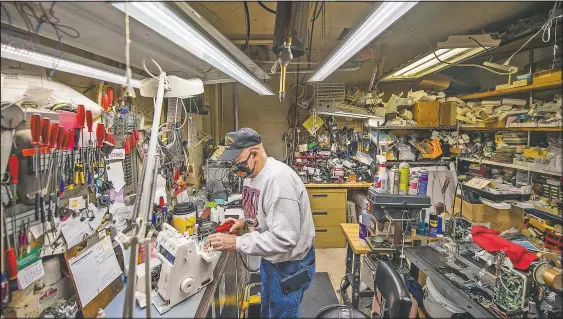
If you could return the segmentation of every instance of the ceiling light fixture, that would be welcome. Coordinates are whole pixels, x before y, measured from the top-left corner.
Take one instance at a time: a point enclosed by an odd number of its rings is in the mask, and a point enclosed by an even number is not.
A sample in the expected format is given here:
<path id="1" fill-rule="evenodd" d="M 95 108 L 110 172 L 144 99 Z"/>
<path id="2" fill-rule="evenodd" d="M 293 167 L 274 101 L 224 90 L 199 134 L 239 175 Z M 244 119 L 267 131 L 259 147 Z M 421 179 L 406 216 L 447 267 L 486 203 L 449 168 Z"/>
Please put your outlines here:
<path id="1" fill-rule="evenodd" d="M 66 72 L 92 78 L 119 84 L 126 85 L 126 76 L 119 74 L 88 66 L 84 64 L 73 62 L 65 59 L 37 52 L 30 51 L 5 44 L 1 44 L 1 50 L 2 58 L 4 58 L 47 68 L 55 68 L 60 71 Z M 132 78 L 131 85 L 136 88 L 140 88 L 140 81 Z"/>
<path id="2" fill-rule="evenodd" d="M 187 51 L 218 69 L 254 91 L 261 95 L 273 95 L 273 93 L 267 86 L 248 70 L 240 65 L 209 40 L 195 28 L 188 23 L 169 8 L 164 3 L 156 2 L 129 2 L 127 5 L 127 14 Z M 125 13 L 125 3 L 112 3 L 113 6 Z"/>
<path id="3" fill-rule="evenodd" d="M 496 47 L 500 44 L 500 40 L 492 39 L 491 35 L 485 34 L 479 35 L 449 36 L 448 41 L 444 42 L 438 42 L 437 49 L 430 53 L 416 58 L 400 66 L 383 77 L 382 81 L 400 80 L 409 79 L 416 79 L 429 74 L 445 69 L 453 64 L 461 62 L 492 48 Z M 443 64 L 441 61 L 448 62 Z"/>
<path id="4" fill-rule="evenodd" d="M 311 82 L 323 81 L 339 67 L 345 63 L 362 49 L 376 38 L 419 2 L 417 0 L 412 2 L 386 2 L 382 3 L 372 11 L 370 15 L 358 26 L 352 31 L 348 35 L 322 64 L 308 81 Z"/>

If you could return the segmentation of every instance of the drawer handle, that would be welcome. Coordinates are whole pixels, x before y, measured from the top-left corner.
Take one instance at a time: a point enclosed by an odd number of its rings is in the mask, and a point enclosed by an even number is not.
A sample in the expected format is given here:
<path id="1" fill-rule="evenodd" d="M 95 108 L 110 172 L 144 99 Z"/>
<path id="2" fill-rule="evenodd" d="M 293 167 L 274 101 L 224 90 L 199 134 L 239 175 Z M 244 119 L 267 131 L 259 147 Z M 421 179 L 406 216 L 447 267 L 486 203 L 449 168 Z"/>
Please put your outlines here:
<path id="1" fill-rule="evenodd" d="M 326 232 L 329 230 L 325 229 L 315 229 L 315 232 Z"/>
<path id="2" fill-rule="evenodd" d="M 312 214 L 313 216 L 320 215 L 328 215 L 328 212 L 313 212 Z"/>
<path id="3" fill-rule="evenodd" d="M 326 194 L 313 194 L 312 197 L 315 198 L 325 198 L 329 196 Z"/>

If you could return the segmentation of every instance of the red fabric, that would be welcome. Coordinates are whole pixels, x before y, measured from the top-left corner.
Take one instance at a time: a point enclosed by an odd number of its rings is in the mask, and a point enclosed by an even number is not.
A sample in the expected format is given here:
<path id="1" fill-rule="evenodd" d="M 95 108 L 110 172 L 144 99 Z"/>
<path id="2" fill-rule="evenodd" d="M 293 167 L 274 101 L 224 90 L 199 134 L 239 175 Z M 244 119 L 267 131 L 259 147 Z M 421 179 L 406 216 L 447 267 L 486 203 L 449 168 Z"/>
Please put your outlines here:
<path id="1" fill-rule="evenodd" d="M 475 243 L 482 248 L 490 252 L 504 251 L 506 255 L 511 261 L 515 268 L 522 270 L 525 270 L 529 268 L 530 264 L 538 258 L 536 255 L 530 252 L 524 247 L 507 240 L 499 236 L 498 237 L 499 232 L 483 226 L 475 225 L 472 228 L 472 238 Z"/>

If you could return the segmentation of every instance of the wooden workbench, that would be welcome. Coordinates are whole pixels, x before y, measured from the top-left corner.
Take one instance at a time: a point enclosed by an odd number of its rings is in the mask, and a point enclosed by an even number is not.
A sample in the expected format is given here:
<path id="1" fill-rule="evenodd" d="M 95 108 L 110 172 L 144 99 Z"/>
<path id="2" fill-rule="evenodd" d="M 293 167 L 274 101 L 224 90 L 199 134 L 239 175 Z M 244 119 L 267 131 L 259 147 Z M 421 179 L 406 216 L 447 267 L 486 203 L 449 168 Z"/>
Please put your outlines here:
<path id="1" fill-rule="evenodd" d="M 359 236 L 359 224 L 349 223 L 342 223 L 341 226 L 343 232 L 346 238 L 347 243 L 354 253 L 355 254 L 366 254 L 372 251 L 371 249 L 364 240 L 361 240 Z"/>

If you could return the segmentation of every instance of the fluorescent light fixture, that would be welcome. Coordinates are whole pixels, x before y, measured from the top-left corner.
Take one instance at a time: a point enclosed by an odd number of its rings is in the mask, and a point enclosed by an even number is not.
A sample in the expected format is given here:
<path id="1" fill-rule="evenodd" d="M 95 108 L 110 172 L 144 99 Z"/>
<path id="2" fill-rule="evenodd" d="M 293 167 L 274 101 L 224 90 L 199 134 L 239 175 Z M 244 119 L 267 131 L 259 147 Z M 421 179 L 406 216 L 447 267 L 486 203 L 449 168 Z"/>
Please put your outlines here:
<path id="1" fill-rule="evenodd" d="M 126 85 L 126 76 L 92 67 L 82 64 L 73 62 L 65 59 L 23 49 L 14 47 L 6 44 L 1 44 L 1 56 L 4 58 L 47 68 L 55 68 L 58 70 L 70 73 L 101 80 L 119 84 Z M 136 88 L 140 88 L 140 81 L 132 78 L 131 85 Z"/>
<path id="2" fill-rule="evenodd" d="M 368 17 L 348 35 L 322 64 L 316 71 L 308 81 L 311 82 L 323 81 L 338 68 L 346 62 L 398 20 L 407 12 L 419 2 L 413 1 L 411 2 L 384 2 L 374 9 Z"/>
<path id="3" fill-rule="evenodd" d="M 210 64 L 252 90 L 261 95 L 273 95 L 273 92 L 253 74 L 248 70 L 240 65 L 209 40 L 195 28 L 188 23 L 167 7 L 164 3 L 158 2 L 127 2 L 127 13 L 136 20 L 143 24 L 192 54 L 198 58 Z M 125 3 L 112 3 L 113 6 L 125 13 Z"/>
<path id="4" fill-rule="evenodd" d="M 317 106 L 315 109 L 315 113 L 323 115 L 328 115 L 345 117 L 354 118 L 360 118 L 364 119 L 369 118 L 380 118 L 368 112 L 363 108 L 337 103 L 333 103 L 328 105 L 322 106 Z"/>
<path id="5" fill-rule="evenodd" d="M 433 52 L 399 67 L 396 71 L 392 71 L 381 80 L 385 81 L 390 80 L 415 79 L 438 71 L 446 68 L 450 66 L 448 63 L 455 63 L 460 62 L 485 51 L 485 49 L 480 47 L 475 48 L 462 48 L 442 49 L 438 49 Z M 440 62 L 436 57 L 443 61 L 447 63 Z"/>
<path id="6" fill-rule="evenodd" d="M 488 50 L 495 47 L 498 47 L 501 41 L 497 39 L 493 39 L 490 34 L 477 34 L 475 35 L 461 35 L 449 36 L 447 42 L 437 42 L 437 50 L 408 62 L 392 71 L 381 80 L 383 81 L 390 80 L 411 79 L 415 79 L 449 67 L 448 63 L 454 63 L 460 62 L 485 51 L 484 46 Z M 443 63 L 438 60 L 436 56 L 441 60 L 447 63 Z"/>

